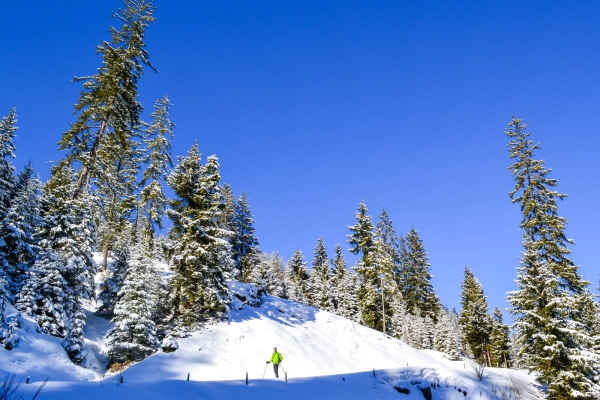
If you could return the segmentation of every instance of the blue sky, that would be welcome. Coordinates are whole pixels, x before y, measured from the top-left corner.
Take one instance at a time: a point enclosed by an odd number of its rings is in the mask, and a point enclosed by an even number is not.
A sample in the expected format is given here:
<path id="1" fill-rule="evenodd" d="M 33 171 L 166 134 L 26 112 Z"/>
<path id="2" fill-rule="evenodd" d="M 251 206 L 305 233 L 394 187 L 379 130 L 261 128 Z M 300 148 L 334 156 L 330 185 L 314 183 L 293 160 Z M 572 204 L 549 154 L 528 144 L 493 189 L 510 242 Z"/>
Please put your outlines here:
<path id="1" fill-rule="evenodd" d="M 224 181 L 230 183 L 236 193 L 248 193 L 263 251 L 279 251 L 287 260 L 298 247 L 310 258 L 318 237 L 322 235 L 332 255 L 335 243 L 344 243 L 357 205 L 363 198 L 375 219 L 385 206 L 397 230 L 405 233 L 413 225 L 422 236 L 431 258 L 434 286 L 445 304 L 458 307 L 463 267 L 468 265 L 482 282 L 491 306 L 506 307 L 505 292 L 512 289 L 520 248 L 519 211 L 506 194 L 513 188 L 504 128 L 513 114 L 524 118 L 543 147 L 537 157 L 544 158 L 569 198 L 560 204 L 560 213 L 569 219 L 568 236 L 576 241 L 572 256 L 594 288 L 598 286 L 599 263 L 600 189 L 598 148 L 600 144 L 600 6 L 597 2 L 449 1 L 374 1 L 244 2 L 155 0 L 157 21 L 147 31 L 147 46 L 158 74 L 148 71 L 140 83 L 140 98 L 148 111 L 155 100 L 167 93 L 174 104 L 172 118 L 176 125 L 173 155 L 183 155 L 196 139 L 204 156 L 218 154 Z M 110 15 L 120 1 L 64 1 L 58 2 L 7 2 L 0 16 L 0 114 L 5 115 L 13 105 L 19 114 L 16 166 L 20 168 L 30 159 L 46 180 L 51 162 L 61 157 L 55 145 L 72 120 L 80 85 L 70 83 L 73 77 L 93 74 L 100 63 L 94 47 L 109 36 Z"/>

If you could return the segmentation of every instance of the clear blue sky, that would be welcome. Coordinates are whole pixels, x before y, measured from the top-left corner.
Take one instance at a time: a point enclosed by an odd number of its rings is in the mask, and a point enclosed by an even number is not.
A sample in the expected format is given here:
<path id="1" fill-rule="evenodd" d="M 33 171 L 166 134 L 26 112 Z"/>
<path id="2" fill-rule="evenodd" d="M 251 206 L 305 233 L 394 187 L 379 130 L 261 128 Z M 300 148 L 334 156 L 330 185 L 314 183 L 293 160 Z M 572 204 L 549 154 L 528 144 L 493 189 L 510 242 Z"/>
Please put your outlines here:
<path id="1" fill-rule="evenodd" d="M 173 102 L 172 119 L 177 124 L 173 155 L 185 154 L 195 139 L 204 155 L 218 154 L 224 182 L 229 182 L 236 193 L 248 193 L 263 251 L 279 251 L 287 260 L 298 247 L 310 258 L 318 237 L 322 235 L 331 255 L 336 242 L 344 243 L 358 203 L 363 198 L 375 218 L 385 206 L 399 232 L 415 227 L 421 234 L 430 255 L 435 288 L 447 306 L 458 306 L 463 267 L 468 264 L 482 282 L 491 306 L 506 307 L 505 292 L 512 289 L 520 249 L 519 210 L 506 195 L 513 188 L 504 129 L 512 114 L 525 118 L 543 148 L 540 153 L 559 180 L 559 189 L 571 195 L 558 209 L 569 221 L 568 236 L 576 241 L 572 256 L 584 275 L 597 288 L 600 260 L 600 187 L 598 150 L 600 145 L 600 3 L 593 1 L 433 1 L 427 2 L 387 1 L 236 2 L 155 0 L 157 21 L 147 32 L 148 49 L 159 74 L 148 71 L 140 83 L 141 100 L 149 111 L 154 100 L 167 93 Z M 81 85 L 69 83 L 72 78 L 94 73 L 100 62 L 94 47 L 109 36 L 110 15 L 120 1 L 65 1 L 4 2 L 0 18 L 0 114 L 4 115 L 15 105 L 19 115 L 16 165 L 20 168 L 30 159 L 46 180 L 51 161 L 60 157 L 55 144 L 69 125 Z"/>

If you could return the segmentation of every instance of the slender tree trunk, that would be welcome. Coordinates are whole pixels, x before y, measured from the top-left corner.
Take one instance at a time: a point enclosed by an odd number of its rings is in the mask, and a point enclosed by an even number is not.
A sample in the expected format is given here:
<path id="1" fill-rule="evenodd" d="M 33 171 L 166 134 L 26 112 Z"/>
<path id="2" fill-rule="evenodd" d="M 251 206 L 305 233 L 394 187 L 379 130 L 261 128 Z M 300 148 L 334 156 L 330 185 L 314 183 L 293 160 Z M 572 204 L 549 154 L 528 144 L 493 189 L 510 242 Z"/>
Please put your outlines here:
<path id="1" fill-rule="evenodd" d="M 108 125 L 108 115 L 105 115 L 102 120 L 99 130 L 97 134 L 93 145 L 90 151 L 90 159 L 89 166 L 83 165 L 77 184 L 77 186 L 73 196 L 74 199 L 76 199 L 84 192 L 87 187 L 88 183 L 90 179 L 90 172 L 96 160 L 98 151 L 100 147 L 103 137 Z"/>
<path id="2" fill-rule="evenodd" d="M 386 326 L 385 309 L 384 290 L 383 283 L 383 278 L 382 280 L 382 309 L 383 327 L 383 333 L 386 334 Z"/>

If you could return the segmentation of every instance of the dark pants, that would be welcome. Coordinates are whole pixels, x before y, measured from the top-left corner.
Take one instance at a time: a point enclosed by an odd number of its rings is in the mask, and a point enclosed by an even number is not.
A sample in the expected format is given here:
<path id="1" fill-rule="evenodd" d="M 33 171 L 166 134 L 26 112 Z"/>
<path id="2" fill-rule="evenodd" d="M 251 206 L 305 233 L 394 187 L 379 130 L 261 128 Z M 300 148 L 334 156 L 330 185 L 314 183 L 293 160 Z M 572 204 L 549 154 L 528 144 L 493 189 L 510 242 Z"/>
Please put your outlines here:
<path id="1" fill-rule="evenodd" d="M 279 364 L 277 364 L 273 363 L 274 372 L 276 377 L 277 379 L 278 377 L 278 370 Z"/>

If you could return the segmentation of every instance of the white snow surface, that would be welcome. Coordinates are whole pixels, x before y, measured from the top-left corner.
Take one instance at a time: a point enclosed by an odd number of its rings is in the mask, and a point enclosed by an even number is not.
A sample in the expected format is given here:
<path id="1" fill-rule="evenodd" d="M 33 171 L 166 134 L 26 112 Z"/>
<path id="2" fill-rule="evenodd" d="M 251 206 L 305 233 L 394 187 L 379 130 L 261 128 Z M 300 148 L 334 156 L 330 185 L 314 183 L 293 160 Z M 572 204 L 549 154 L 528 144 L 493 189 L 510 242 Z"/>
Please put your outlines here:
<path id="1" fill-rule="evenodd" d="M 60 339 L 36 332 L 34 320 L 24 317 L 18 346 L 11 351 L 0 349 L 0 373 L 17 373 L 18 380 L 31 376 L 32 384 L 19 386 L 19 394 L 26 398 L 32 398 L 43 380 L 50 378 L 37 399 L 233 399 L 242 398 L 250 400 L 271 398 L 298 399 L 425 399 L 420 388 L 430 387 L 433 399 L 470 399 L 493 400 L 500 399 L 492 391 L 492 384 L 507 385 L 510 376 L 523 387 L 523 399 L 537 399 L 537 383 L 526 371 L 488 368 L 482 382 L 477 380 L 472 370 L 461 361 L 448 361 L 444 354 L 430 350 L 417 350 L 395 339 L 335 315 L 308 306 L 269 296 L 264 297 L 261 306 L 253 307 L 247 304 L 257 291 L 250 285 L 232 282 L 230 288 L 247 302 L 235 297 L 228 321 L 209 326 L 187 338 L 176 338 L 180 348 L 170 353 L 159 352 L 122 372 L 123 384 L 118 384 L 119 376 L 105 374 L 106 357 L 103 352 L 110 321 L 89 311 L 86 329 L 86 344 L 89 354 L 84 368 L 71 363 L 62 348 Z M 279 379 L 275 379 L 272 365 L 265 362 L 270 359 L 273 346 L 283 355 Z M 400 393 L 398 389 L 409 389 L 409 394 Z M 244 380 L 248 373 L 249 385 Z M 11 308 L 8 314 L 17 312 Z"/>

